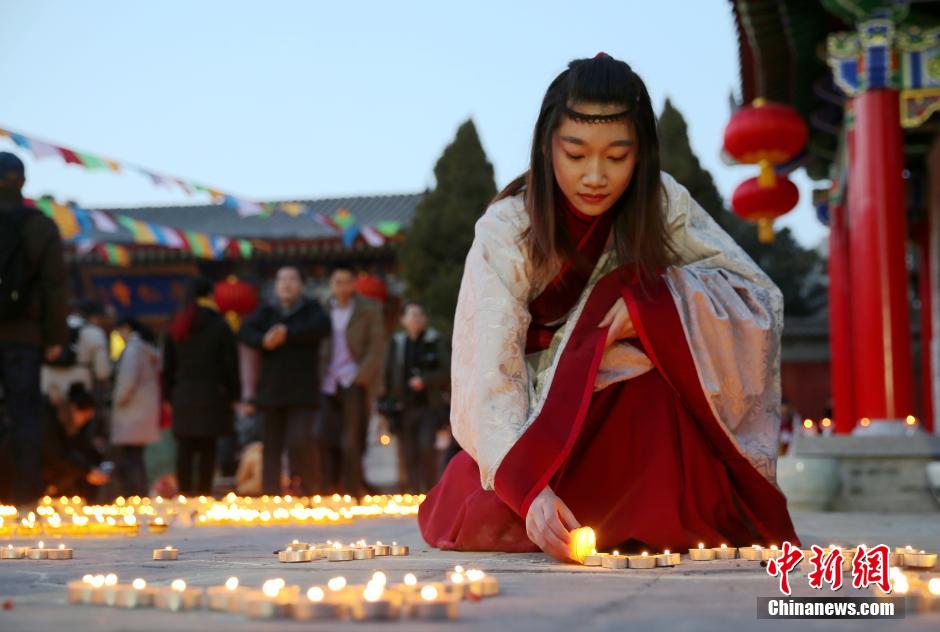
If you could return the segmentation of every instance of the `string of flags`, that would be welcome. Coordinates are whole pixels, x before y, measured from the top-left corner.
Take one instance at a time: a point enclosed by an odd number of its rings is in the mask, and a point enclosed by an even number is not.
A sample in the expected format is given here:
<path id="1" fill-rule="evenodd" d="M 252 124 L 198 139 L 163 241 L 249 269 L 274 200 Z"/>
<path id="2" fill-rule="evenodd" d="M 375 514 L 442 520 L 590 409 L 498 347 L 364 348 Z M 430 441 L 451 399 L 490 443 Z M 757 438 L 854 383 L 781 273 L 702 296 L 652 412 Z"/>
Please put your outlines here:
<path id="1" fill-rule="evenodd" d="M 128 231 L 135 244 L 160 246 L 192 253 L 196 257 L 206 259 L 221 259 L 227 256 L 247 259 L 251 257 L 255 246 L 250 240 L 208 235 L 202 232 L 183 230 L 143 221 L 124 215 L 114 214 L 99 210 L 86 210 L 71 202 L 61 203 L 49 197 L 36 199 L 25 199 L 26 204 L 41 211 L 56 223 L 64 241 L 76 244 L 79 252 L 86 252 L 93 247 L 110 263 L 123 265 L 125 260 L 129 261 L 129 254 L 126 247 L 112 243 L 103 244 L 93 240 L 92 229 L 115 235 L 121 226 Z"/>
<path id="2" fill-rule="evenodd" d="M 207 193 L 215 203 L 234 210 L 242 217 L 257 216 L 268 217 L 277 212 L 282 212 L 294 217 L 313 213 L 308 206 L 300 202 L 257 202 L 190 180 L 155 172 L 140 166 L 56 145 L 0 126 L 0 137 L 8 137 L 19 147 L 30 152 L 37 159 L 58 157 L 67 164 L 75 164 L 90 170 L 108 170 L 118 173 L 125 171 L 136 172 L 148 178 L 154 185 L 171 189 L 175 188 L 188 194 Z M 351 234 L 354 221 L 348 210 L 341 209 L 331 218 L 319 212 L 315 217 L 317 221 L 333 228 L 343 235 L 344 243 L 348 240 L 347 231 Z M 371 245 L 381 245 L 386 237 L 392 237 L 397 233 L 396 222 L 384 222 L 368 230 L 364 227 L 360 229 L 365 240 Z M 350 238 L 354 241 L 359 232 Z"/>
<path id="3" fill-rule="evenodd" d="M 246 199 L 194 181 L 155 172 L 137 165 L 57 145 L 5 128 L 0 128 L 0 137 L 8 137 L 19 147 L 30 152 L 38 159 L 56 157 L 68 164 L 75 164 L 90 170 L 108 170 L 118 173 L 126 171 L 136 172 L 146 177 L 155 185 L 167 188 L 176 188 L 188 194 L 207 193 L 213 201 L 235 211 L 242 217 L 256 216 L 268 217 L 277 212 L 282 212 L 294 217 L 310 215 L 314 221 L 334 231 L 346 247 L 352 246 L 360 236 L 370 246 L 377 247 L 396 237 L 401 232 L 401 223 L 396 221 L 384 221 L 371 226 L 360 226 L 348 209 L 339 209 L 331 216 L 313 210 L 301 202 L 285 202 L 263 203 Z M 115 233 L 119 224 L 132 233 L 135 243 L 157 245 L 191 251 L 198 257 L 216 258 L 229 246 L 232 252 L 244 257 L 250 256 L 251 242 L 247 240 L 230 240 L 224 237 L 210 237 L 201 233 L 180 230 L 148 223 L 127 216 L 114 217 L 103 211 L 82 209 L 72 203 L 61 204 L 46 197 L 35 201 L 37 207 L 56 221 L 65 240 L 74 240 L 94 226 L 103 233 Z M 124 248 L 115 243 L 115 248 Z"/>

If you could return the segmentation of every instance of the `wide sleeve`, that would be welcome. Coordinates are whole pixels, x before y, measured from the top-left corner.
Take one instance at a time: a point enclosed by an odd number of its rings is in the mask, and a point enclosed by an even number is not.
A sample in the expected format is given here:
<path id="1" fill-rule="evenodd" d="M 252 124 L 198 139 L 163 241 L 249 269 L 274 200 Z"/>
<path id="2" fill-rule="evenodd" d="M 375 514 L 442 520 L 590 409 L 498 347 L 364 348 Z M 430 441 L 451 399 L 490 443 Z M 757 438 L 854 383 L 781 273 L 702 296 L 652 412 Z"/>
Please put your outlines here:
<path id="1" fill-rule="evenodd" d="M 521 200 L 508 198 L 491 206 L 476 225 L 474 240 L 466 259 L 454 321 L 451 370 L 452 391 L 451 426 L 456 439 L 478 464 L 484 489 L 492 489 L 494 476 L 500 462 L 515 441 L 528 416 L 528 379 L 524 353 L 525 339 L 530 317 L 527 307 L 530 290 L 529 274 L 520 235 L 524 227 Z"/>
<path id="2" fill-rule="evenodd" d="M 783 300 L 781 291 L 766 274 L 690 195 L 687 190 L 665 173 L 663 179 L 668 227 L 679 260 L 665 270 L 665 281 L 679 317 L 703 392 L 713 412 L 754 466 L 769 479 L 774 479 L 780 400 L 780 343 L 783 324 Z M 649 320 L 656 311 L 642 291 L 632 292 L 634 320 Z M 656 322 L 641 322 L 640 326 L 655 339 Z"/>

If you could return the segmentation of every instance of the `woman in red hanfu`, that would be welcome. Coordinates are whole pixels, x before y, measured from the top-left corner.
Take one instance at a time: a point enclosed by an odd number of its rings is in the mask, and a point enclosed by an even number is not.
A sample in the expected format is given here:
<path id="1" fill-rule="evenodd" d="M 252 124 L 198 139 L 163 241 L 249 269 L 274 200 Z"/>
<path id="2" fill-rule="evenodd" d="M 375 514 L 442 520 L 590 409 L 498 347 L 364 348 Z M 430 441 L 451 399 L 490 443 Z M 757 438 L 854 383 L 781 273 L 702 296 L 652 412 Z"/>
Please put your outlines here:
<path id="1" fill-rule="evenodd" d="M 780 399 L 780 340 L 783 310 L 781 291 L 672 177 L 660 171 L 655 117 L 645 85 L 627 64 L 603 54 L 573 62 L 548 87 L 535 128 L 530 169 L 501 192 L 476 225 L 474 241 L 467 258 L 454 322 L 451 427 L 462 448 L 420 508 L 419 525 L 428 544 L 445 549 L 487 551 L 542 551 L 569 561 L 570 531 L 583 524 L 595 528 L 599 548 L 675 550 L 698 546 L 798 543 L 783 495 L 774 483 Z"/>

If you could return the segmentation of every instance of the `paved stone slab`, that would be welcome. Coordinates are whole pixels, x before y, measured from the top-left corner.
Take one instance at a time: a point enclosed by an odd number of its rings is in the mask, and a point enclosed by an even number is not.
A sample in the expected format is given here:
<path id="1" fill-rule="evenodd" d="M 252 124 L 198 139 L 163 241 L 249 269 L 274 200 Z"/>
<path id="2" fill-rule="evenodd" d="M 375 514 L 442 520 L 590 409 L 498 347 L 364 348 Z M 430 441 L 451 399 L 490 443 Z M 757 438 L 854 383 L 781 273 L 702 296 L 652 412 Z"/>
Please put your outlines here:
<path id="1" fill-rule="evenodd" d="M 86 631 L 189 630 L 212 631 L 331 629 L 388 629 L 397 625 L 426 630 L 442 626 L 409 621 L 396 624 L 257 622 L 234 615 L 211 613 L 170 613 L 152 610 L 123 611 L 111 608 L 67 605 L 64 584 L 87 573 L 117 573 L 125 582 L 140 575 L 150 583 L 165 584 L 179 576 L 198 586 L 218 585 L 234 574 L 246 585 L 259 586 L 266 579 L 278 577 L 305 587 L 342 573 L 352 582 L 364 582 L 374 570 L 383 569 L 394 582 L 410 571 L 421 580 L 438 579 L 456 564 L 475 565 L 499 577 L 504 594 L 480 603 L 462 603 L 460 622 L 447 625 L 456 629 L 564 630 L 569 629 L 663 629 L 703 631 L 769 629 L 832 630 L 935 630 L 940 628 L 940 613 L 898 621 L 757 621 L 756 597 L 779 596 L 775 582 L 758 564 L 739 560 L 648 571 L 610 571 L 559 564 L 539 554 L 471 554 L 431 550 L 421 541 L 414 519 L 377 519 L 330 527 L 177 528 L 159 536 L 72 540 L 76 558 L 71 562 L 0 561 L 0 600 L 12 599 L 13 610 L 0 611 L 0 630 Z M 793 515 L 805 547 L 813 543 L 912 545 L 940 550 L 940 530 L 936 520 L 920 515 L 797 513 Z M 411 556 L 342 563 L 280 564 L 271 552 L 293 538 L 396 541 L 412 546 Z M 180 551 L 179 562 L 155 562 L 150 559 L 152 549 L 173 543 Z M 791 576 L 795 596 L 813 596 L 803 575 Z M 869 596 L 846 588 L 836 594 L 826 591 L 821 596 Z"/>

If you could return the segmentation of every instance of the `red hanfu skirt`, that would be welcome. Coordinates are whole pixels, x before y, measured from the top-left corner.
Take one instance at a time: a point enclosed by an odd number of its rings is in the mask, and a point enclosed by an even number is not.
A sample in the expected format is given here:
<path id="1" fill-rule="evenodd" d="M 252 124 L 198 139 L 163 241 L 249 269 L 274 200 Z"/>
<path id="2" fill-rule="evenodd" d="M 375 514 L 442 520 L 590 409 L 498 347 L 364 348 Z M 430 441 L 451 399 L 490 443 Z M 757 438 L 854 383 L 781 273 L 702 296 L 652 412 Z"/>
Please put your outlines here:
<path id="1" fill-rule="evenodd" d="M 506 455 L 497 472 L 494 491 L 482 490 L 478 466 L 466 452 L 459 452 L 419 509 L 419 527 L 429 545 L 452 550 L 518 552 L 539 550 L 526 536 L 524 517 L 532 500 L 548 483 L 582 524 L 596 529 L 599 550 L 684 550 L 705 542 L 705 546 L 798 543 L 783 495 L 746 459 L 715 418 L 703 394 L 673 301 L 663 278 L 645 292 L 638 291 L 634 278 L 621 269 L 611 273 L 595 286 L 558 365 L 554 381 L 541 413 Z M 642 347 L 657 368 L 594 393 L 593 386 L 607 331 L 596 327 L 615 299 L 624 296 L 640 338 L 634 342 Z"/>

